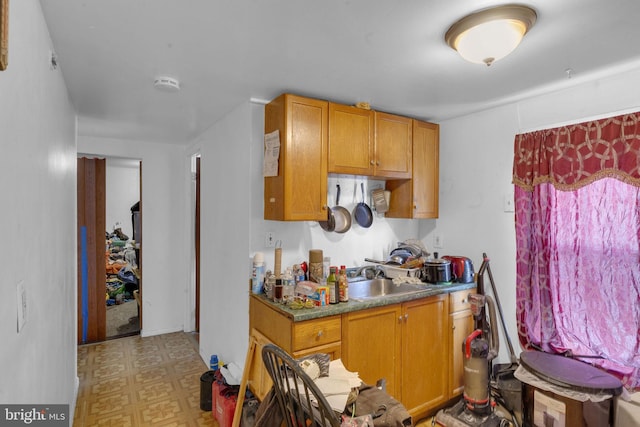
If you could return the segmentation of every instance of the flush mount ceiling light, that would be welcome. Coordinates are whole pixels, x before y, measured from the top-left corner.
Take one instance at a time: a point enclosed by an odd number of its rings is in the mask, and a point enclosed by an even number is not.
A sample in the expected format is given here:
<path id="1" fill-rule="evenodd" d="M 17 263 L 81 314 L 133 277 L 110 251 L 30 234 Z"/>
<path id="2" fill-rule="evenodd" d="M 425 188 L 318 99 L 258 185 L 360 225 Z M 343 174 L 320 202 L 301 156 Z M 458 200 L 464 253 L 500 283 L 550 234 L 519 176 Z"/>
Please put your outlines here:
<path id="1" fill-rule="evenodd" d="M 508 4 L 478 11 L 464 17 L 452 25 L 445 35 L 445 40 L 448 45 L 459 53 L 466 60 L 475 63 L 483 63 L 488 66 L 512 52 L 519 44 L 524 36 L 536 22 L 537 16 L 535 10 L 526 6 L 513 4 Z"/>
<path id="2" fill-rule="evenodd" d="M 180 83 L 177 79 L 167 76 L 160 76 L 155 78 L 154 83 L 154 87 L 161 91 L 170 92 L 176 92 L 180 90 Z"/>

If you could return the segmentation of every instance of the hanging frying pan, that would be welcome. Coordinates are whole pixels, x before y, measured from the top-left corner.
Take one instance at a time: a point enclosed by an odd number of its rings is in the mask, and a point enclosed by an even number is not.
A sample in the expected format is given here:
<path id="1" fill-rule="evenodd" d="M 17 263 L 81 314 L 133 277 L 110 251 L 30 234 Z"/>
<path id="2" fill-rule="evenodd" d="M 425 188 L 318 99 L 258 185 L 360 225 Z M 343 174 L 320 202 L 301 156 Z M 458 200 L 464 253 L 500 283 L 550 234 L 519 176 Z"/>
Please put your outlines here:
<path id="1" fill-rule="evenodd" d="M 335 219 L 333 209 L 327 207 L 327 220 L 325 221 L 318 221 L 319 224 L 323 230 L 331 232 L 335 230 Z"/>
<path id="2" fill-rule="evenodd" d="M 361 188 L 363 201 L 356 205 L 353 211 L 353 215 L 357 223 L 363 228 L 367 228 L 371 226 L 373 221 L 373 215 L 371 210 L 369 206 L 365 202 L 364 184 L 361 182 Z"/>
<path id="3" fill-rule="evenodd" d="M 349 212 L 343 207 L 339 205 L 340 191 L 340 186 L 341 185 L 337 184 L 336 202 L 336 206 L 331 209 L 335 220 L 335 227 L 334 231 L 338 233 L 345 233 L 350 229 L 351 225 L 351 216 Z"/>

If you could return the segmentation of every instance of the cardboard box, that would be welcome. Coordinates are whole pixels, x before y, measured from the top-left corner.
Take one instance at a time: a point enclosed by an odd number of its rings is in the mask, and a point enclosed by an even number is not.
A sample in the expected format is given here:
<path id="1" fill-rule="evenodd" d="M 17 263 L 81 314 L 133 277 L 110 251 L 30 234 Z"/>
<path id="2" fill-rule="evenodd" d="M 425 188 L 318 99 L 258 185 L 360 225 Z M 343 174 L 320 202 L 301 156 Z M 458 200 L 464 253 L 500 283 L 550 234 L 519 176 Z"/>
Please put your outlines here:
<path id="1" fill-rule="evenodd" d="M 542 426 L 551 425 L 555 427 L 604 427 L 613 425 L 613 397 L 602 402 L 582 402 L 523 383 L 523 413 L 525 426 Z"/>

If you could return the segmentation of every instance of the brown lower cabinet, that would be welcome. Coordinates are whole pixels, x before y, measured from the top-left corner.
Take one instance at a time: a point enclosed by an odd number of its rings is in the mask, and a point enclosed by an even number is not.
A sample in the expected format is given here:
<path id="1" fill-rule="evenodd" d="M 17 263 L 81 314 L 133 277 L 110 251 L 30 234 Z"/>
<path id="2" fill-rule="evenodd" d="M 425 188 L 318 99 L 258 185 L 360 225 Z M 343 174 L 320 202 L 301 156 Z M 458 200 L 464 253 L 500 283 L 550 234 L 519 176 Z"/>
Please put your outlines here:
<path id="1" fill-rule="evenodd" d="M 262 298 L 252 295 L 250 299 L 250 328 L 257 330 L 267 339 L 283 348 L 295 358 L 314 353 L 329 353 L 333 359 L 341 359 L 347 369 L 358 373 L 365 383 L 374 384 L 380 379 L 385 378 L 388 393 L 403 403 L 416 421 L 432 413 L 439 407 L 462 392 L 461 382 L 462 360 L 451 351 L 462 347 L 456 341 L 468 335 L 472 319 L 466 296 L 475 290 L 464 290 L 399 303 L 296 322 L 284 312 Z M 259 360 L 252 369 L 252 376 L 261 377 Z M 249 378 L 249 385 L 251 389 L 259 388 L 262 382 Z M 257 396 L 265 395 L 267 390 L 258 390 Z"/>
<path id="2" fill-rule="evenodd" d="M 426 298 L 343 315 L 343 344 L 342 359 L 347 369 L 358 372 L 364 382 L 371 384 L 384 377 L 387 382 L 387 392 L 402 402 L 414 418 L 424 415 L 431 409 L 447 401 L 448 397 L 447 387 L 449 363 L 448 338 L 448 294 L 444 294 Z"/>

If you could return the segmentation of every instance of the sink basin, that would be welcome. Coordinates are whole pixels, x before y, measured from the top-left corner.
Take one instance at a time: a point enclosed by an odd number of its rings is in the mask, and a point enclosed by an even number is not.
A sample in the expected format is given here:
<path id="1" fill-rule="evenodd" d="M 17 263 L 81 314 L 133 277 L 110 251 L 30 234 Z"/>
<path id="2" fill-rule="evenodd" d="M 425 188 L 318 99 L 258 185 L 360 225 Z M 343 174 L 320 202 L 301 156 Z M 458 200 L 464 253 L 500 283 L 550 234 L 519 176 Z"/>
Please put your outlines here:
<path id="1" fill-rule="evenodd" d="M 349 282 L 349 298 L 358 299 L 366 299 L 379 298 L 387 296 L 403 295 L 417 292 L 423 289 L 416 285 L 405 283 L 398 285 L 394 284 L 391 279 L 381 278 L 375 279 Z"/>

